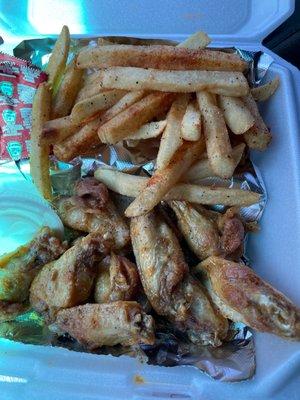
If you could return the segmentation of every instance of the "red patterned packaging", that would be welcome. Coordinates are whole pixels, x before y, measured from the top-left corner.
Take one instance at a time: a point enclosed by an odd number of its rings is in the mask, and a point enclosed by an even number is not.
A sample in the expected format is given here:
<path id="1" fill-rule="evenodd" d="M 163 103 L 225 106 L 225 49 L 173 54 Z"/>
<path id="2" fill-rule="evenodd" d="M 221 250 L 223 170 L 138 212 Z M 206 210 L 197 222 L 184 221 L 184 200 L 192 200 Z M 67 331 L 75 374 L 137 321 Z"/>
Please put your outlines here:
<path id="1" fill-rule="evenodd" d="M 31 114 L 33 99 L 36 90 L 40 83 L 47 80 L 47 74 L 41 71 L 38 67 L 34 66 L 27 61 L 2 53 L 0 53 L 0 160 L 17 160 L 29 157 L 30 147 Z"/>

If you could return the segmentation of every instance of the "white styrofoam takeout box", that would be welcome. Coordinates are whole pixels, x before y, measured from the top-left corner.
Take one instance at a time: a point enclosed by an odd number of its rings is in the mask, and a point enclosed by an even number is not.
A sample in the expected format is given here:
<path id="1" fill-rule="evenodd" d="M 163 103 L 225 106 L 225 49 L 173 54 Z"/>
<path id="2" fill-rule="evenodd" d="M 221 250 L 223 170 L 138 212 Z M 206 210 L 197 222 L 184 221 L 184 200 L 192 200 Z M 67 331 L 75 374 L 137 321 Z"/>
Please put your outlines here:
<path id="1" fill-rule="evenodd" d="M 73 0 L 0 1 L 0 32 L 6 43 L 0 50 L 10 49 L 24 38 L 58 33 L 63 24 L 68 24 L 72 33 L 88 36 L 99 35 L 118 35 L 165 38 L 181 40 L 197 30 L 205 30 L 213 39 L 213 46 L 236 46 L 251 50 L 261 50 L 273 56 L 275 60 L 268 72 L 267 80 L 278 74 L 281 81 L 280 87 L 274 96 L 261 107 L 262 115 L 275 136 L 269 148 L 265 153 L 253 153 L 253 159 L 261 171 L 267 188 L 269 200 L 261 222 L 261 233 L 251 236 L 248 251 L 253 267 L 260 275 L 289 296 L 296 304 L 300 305 L 300 248 L 299 131 L 300 79 L 298 70 L 262 46 L 262 39 L 279 25 L 294 11 L 294 0 L 160 0 L 79 1 Z M 255 334 L 257 369 L 255 377 L 249 381 L 231 384 L 214 381 L 193 367 L 166 368 L 141 365 L 137 360 L 126 357 L 117 358 L 72 352 L 63 349 L 19 344 L 5 340 L 0 340 L 0 400 L 60 399 L 69 400 L 122 399 L 199 399 L 204 400 L 251 399 L 298 400 L 300 396 L 300 343 L 289 342 L 268 334 Z M 136 375 L 142 377 L 144 382 L 139 384 L 135 382 Z"/>

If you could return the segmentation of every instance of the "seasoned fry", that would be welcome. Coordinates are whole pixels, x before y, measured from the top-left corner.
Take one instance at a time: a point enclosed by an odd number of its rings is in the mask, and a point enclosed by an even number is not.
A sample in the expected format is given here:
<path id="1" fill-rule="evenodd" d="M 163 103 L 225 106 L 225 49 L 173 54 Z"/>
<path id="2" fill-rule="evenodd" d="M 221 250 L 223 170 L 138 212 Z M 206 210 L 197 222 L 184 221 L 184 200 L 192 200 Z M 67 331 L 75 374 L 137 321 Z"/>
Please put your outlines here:
<path id="1" fill-rule="evenodd" d="M 264 101 L 266 100 L 274 94 L 278 87 L 280 82 L 279 77 L 275 77 L 274 79 L 270 81 L 265 84 L 251 89 L 251 94 L 255 101 Z"/>
<path id="2" fill-rule="evenodd" d="M 83 121 L 89 120 L 97 115 L 102 111 L 106 110 L 112 106 L 126 94 L 126 92 L 122 90 L 110 90 L 105 92 L 104 92 L 82 101 L 78 103 L 73 107 L 70 117 L 74 124 L 79 124 Z"/>
<path id="3" fill-rule="evenodd" d="M 104 143 L 114 144 L 122 140 L 130 134 L 130 132 L 134 132 L 138 129 L 146 122 L 152 119 L 164 109 L 167 109 L 174 98 L 173 93 L 151 93 L 115 116 L 106 123 L 100 126 L 98 130 L 98 135 L 101 141 Z"/>
<path id="4" fill-rule="evenodd" d="M 56 42 L 49 60 L 46 70 L 49 76 L 48 83 L 52 89 L 56 88 L 64 71 L 68 55 L 70 43 L 70 38 L 69 29 L 67 26 L 63 26 L 62 30 Z"/>
<path id="5" fill-rule="evenodd" d="M 97 71 L 87 76 L 82 87 L 78 93 L 77 97 L 76 98 L 75 103 L 77 103 L 81 101 L 101 93 L 105 91 L 107 91 L 107 89 L 103 89 L 98 83 L 99 77 L 99 71 Z"/>
<path id="6" fill-rule="evenodd" d="M 181 180 L 185 182 L 191 182 L 195 183 L 199 180 L 210 177 L 215 175 L 210 165 L 209 160 L 205 157 L 196 162 L 187 172 L 183 175 Z M 244 151 L 245 147 L 245 143 L 240 143 L 232 149 L 232 155 L 235 164 L 235 168 L 237 167 L 240 161 Z"/>
<path id="7" fill-rule="evenodd" d="M 178 184 L 166 195 L 165 200 L 174 200 L 172 199 L 187 201 L 192 203 L 196 203 L 205 205 L 209 205 L 222 204 L 228 206 L 246 206 L 257 203 L 261 196 L 257 193 L 240 189 L 230 189 L 230 188 L 202 186 L 182 183 L 183 184 Z"/>
<path id="8" fill-rule="evenodd" d="M 143 125 L 136 131 L 132 134 L 127 137 L 124 138 L 124 140 L 130 140 L 137 141 L 143 139 L 147 139 L 154 138 L 160 135 L 164 130 L 166 126 L 167 122 L 166 120 L 162 120 L 162 121 L 155 122 L 151 122 Z"/>
<path id="9" fill-rule="evenodd" d="M 179 179 L 181 176 L 189 167 L 201 154 L 204 150 L 205 145 L 203 140 L 199 140 L 198 142 L 185 142 L 175 153 L 169 163 L 165 168 L 156 171 L 154 175 L 149 180 L 145 188 L 136 198 L 125 211 L 125 215 L 128 217 L 143 215 L 151 210 L 161 201 L 164 196 Z"/>
<path id="10" fill-rule="evenodd" d="M 74 123 L 69 116 L 67 116 L 48 121 L 45 122 L 43 127 L 41 136 L 40 141 L 44 144 L 48 144 L 59 143 L 67 138 L 79 129 L 80 125 Z"/>
<path id="11" fill-rule="evenodd" d="M 208 159 L 215 174 L 223 178 L 228 178 L 232 176 L 234 169 L 234 162 L 232 156 L 232 150 L 227 130 L 223 116 L 219 108 L 215 104 L 213 96 L 205 92 L 197 92 L 197 98 L 201 114 L 203 118 L 204 136 L 205 136 Z"/>
<path id="12" fill-rule="evenodd" d="M 248 131 L 244 133 L 244 138 L 249 148 L 262 151 L 266 149 L 270 142 L 272 138 L 272 136 L 264 122 L 260 114 L 256 103 L 251 94 L 242 98 L 246 106 L 254 117 L 255 119 L 255 123 Z"/>
<path id="13" fill-rule="evenodd" d="M 48 200 L 52 200 L 52 190 L 49 171 L 49 157 L 50 149 L 48 145 L 40 143 L 40 140 L 44 123 L 50 118 L 52 96 L 50 86 L 46 83 L 42 83 L 38 88 L 34 97 L 32 111 L 31 145 L 30 160 L 30 172 L 34 183 L 44 198 Z"/>
<path id="14" fill-rule="evenodd" d="M 69 65 L 66 70 L 61 83 L 55 96 L 53 101 L 52 108 L 51 119 L 67 116 L 70 112 L 73 106 L 82 80 L 83 70 L 77 69 L 75 65 L 75 59 Z"/>
<path id="15" fill-rule="evenodd" d="M 188 105 L 184 116 L 182 122 L 181 127 L 181 131 L 182 137 L 184 140 L 195 141 L 199 140 L 199 139 L 201 135 L 201 115 L 197 105 L 195 101 L 191 101 Z"/>
<path id="16" fill-rule="evenodd" d="M 53 148 L 54 155 L 60 160 L 66 162 L 71 160 L 75 157 L 80 155 L 88 148 L 92 148 L 100 144 L 99 139 L 97 135 L 97 130 L 101 123 L 101 117 L 99 117 L 89 122 L 77 131 L 74 135 L 70 136 L 65 140 L 60 143 L 57 143 Z M 87 144 L 84 140 L 87 137 L 91 138 Z"/>
<path id="17" fill-rule="evenodd" d="M 184 41 L 178 44 L 177 47 L 183 47 L 191 49 L 199 49 L 207 47 L 211 42 L 211 40 L 205 32 L 200 31 L 190 36 Z"/>
<path id="18" fill-rule="evenodd" d="M 77 59 L 77 68 L 105 68 L 113 66 L 152 68 L 163 70 L 202 70 L 225 71 L 244 71 L 248 65 L 240 57 L 235 54 L 204 49 L 193 49 L 176 46 L 156 45 L 149 46 L 129 45 L 120 45 L 116 44 L 112 45 L 100 46 L 81 50 Z"/>
<path id="19" fill-rule="evenodd" d="M 104 88 L 110 89 L 139 90 L 153 90 L 171 92 L 187 92 L 205 90 L 213 93 L 236 97 L 245 96 L 249 91 L 249 87 L 246 79 L 241 72 L 205 71 L 177 71 L 169 70 L 165 71 L 148 68 L 146 69 L 130 67 L 112 67 L 101 71 L 101 79 L 100 84 Z"/>
<path id="20" fill-rule="evenodd" d="M 146 93 L 142 91 L 129 92 L 124 96 L 113 106 L 102 114 L 101 116 L 90 122 L 76 132 L 58 145 L 54 146 L 54 154 L 60 159 L 64 161 L 69 161 L 80 154 L 83 149 L 93 148 L 101 143 L 97 134 L 97 131 L 100 126 L 131 105 L 142 98 Z"/>
<path id="21" fill-rule="evenodd" d="M 223 112 L 226 123 L 232 132 L 238 135 L 242 134 L 251 128 L 254 124 L 255 120 L 248 108 L 245 105 L 241 99 L 220 95 L 218 101 L 219 99 L 219 106 Z"/>
<path id="22" fill-rule="evenodd" d="M 253 192 L 240 189 L 234 189 L 228 188 L 203 186 L 192 184 L 177 183 L 164 195 L 163 200 L 180 200 L 194 203 L 210 205 L 219 204 L 223 204 L 229 206 L 247 206 L 258 202 L 260 198 L 260 194 Z M 111 169 L 100 168 L 95 171 L 94 177 L 106 185 L 108 189 L 125 196 L 134 197 L 138 197 L 145 189 L 150 181 L 150 179 L 146 177 L 132 175 Z"/>
<path id="23" fill-rule="evenodd" d="M 176 151 L 182 144 L 181 127 L 182 120 L 185 114 L 189 98 L 188 94 L 183 94 L 178 96 L 176 100 L 173 103 L 168 113 L 167 118 L 167 124 L 162 136 L 158 153 L 157 157 L 156 166 L 159 169 L 165 167 L 173 156 Z"/>

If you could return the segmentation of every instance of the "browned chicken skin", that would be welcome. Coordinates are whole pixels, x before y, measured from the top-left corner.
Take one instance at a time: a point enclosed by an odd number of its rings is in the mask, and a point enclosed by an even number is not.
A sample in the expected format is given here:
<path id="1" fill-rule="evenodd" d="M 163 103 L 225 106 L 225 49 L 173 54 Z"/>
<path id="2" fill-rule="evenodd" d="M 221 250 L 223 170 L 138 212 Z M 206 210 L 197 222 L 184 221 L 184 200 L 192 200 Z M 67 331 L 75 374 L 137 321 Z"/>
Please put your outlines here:
<path id="1" fill-rule="evenodd" d="M 184 257 L 178 242 L 174 234 L 166 223 L 154 212 L 150 212 L 144 216 L 132 218 L 130 227 L 132 244 L 142 284 L 145 292 L 152 306 L 158 314 L 167 316 L 179 320 L 184 320 L 189 306 L 189 301 L 184 296 L 179 287 L 182 280 L 188 270 Z"/>
<path id="2" fill-rule="evenodd" d="M 28 299 L 30 286 L 32 281 L 42 267 L 47 263 L 58 258 L 67 248 L 66 244 L 61 242 L 50 230 L 47 226 L 40 230 L 36 236 L 28 245 L 21 248 L 11 255 L 7 256 L 8 260 L 2 259 L 0 267 L 0 321 L 13 319 L 27 308 L 26 302 Z"/>
<path id="3" fill-rule="evenodd" d="M 97 233 L 105 239 L 112 240 L 114 249 L 120 249 L 128 244 L 130 240 L 129 230 L 125 220 L 118 212 L 115 206 L 108 196 L 107 188 L 102 184 L 93 178 L 85 178 L 77 182 L 75 189 L 75 195 L 70 197 L 63 197 L 58 200 L 57 205 L 57 211 L 65 226 L 88 233 Z"/>
<path id="4" fill-rule="evenodd" d="M 220 345 L 227 332 L 227 321 L 214 308 L 201 285 L 189 275 L 182 251 L 175 235 L 170 228 L 157 213 L 152 212 L 146 215 L 132 218 L 131 223 L 131 238 L 140 276 L 144 290 L 152 306 L 158 314 L 166 317 L 181 330 L 186 332 L 191 340 L 195 343 Z"/>
<path id="5" fill-rule="evenodd" d="M 238 212 L 234 208 L 230 208 L 223 214 L 214 214 L 212 219 L 206 209 L 202 210 L 200 206 L 197 209 L 187 202 L 181 201 L 170 201 L 170 205 L 176 215 L 179 228 L 184 236 L 189 246 L 201 261 L 202 260 L 212 255 L 220 255 L 231 256 L 239 258 L 242 253 L 242 249 L 244 236 L 244 227 Z"/>
<path id="6" fill-rule="evenodd" d="M 108 303 L 120 300 L 133 300 L 138 291 L 140 282 L 136 265 L 129 261 L 127 258 L 111 253 L 111 255 L 102 260 L 99 266 L 95 286 L 94 295 L 96 303 Z"/>
<path id="7" fill-rule="evenodd" d="M 32 307 L 37 311 L 45 314 L 46 317 L 51 320 L 58 310 L 74 306 L 82 303 L 87 300 L 90 295 L 95 277 L 97 272 L 97 266 L 103 255 L 108 253 L 110 244 L 105 242 L 95 234 L 89 234 L 64 253 L 59 259 L 44 266 L 32 283 L 30 290 L 30 302 Z"/>
<path id="8" fill-rule="evenodd" d="M 112 346 L 119 344 L 126 346 L 137 344 L 154 344 L 155 339 L 154 332 L 154 321 L 152 317 L 144 313 L 138 303 L 125 301 L 118 301 L 107 304 L 87 304 L 59 311 L 57 315 L 56 324 L 61 331 L 66 332 L 82 344 L 90 349 L 94 349 L 105 345 Z"/>
<path id="9" fill-rule="evenodd" d="M 219 257 L 210 257 L 194 268 L 205 276 L 205 284 L 210 294 L 213 301 L 223 315 L 236 322 L 242 322 L 255 329 L 262 332 L 269 332 L 289 339 L 300 340 L 300 309 L 298 308 L 280 292 L 275 289 L 256 275 L 254 271 L 245 265 L 226 260 Z"/>

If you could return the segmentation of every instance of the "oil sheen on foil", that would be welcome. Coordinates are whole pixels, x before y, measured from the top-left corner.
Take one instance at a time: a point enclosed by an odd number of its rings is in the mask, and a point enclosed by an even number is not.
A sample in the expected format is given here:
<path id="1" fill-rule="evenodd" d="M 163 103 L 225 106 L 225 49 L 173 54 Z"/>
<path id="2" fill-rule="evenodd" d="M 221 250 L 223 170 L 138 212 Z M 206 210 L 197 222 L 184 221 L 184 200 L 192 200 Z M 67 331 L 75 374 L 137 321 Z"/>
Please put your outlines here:
<path id="1" fill-rule="evenodd" d="M 206 346 L 199 347 L 187 341 L 185 337 L 172 329 L 172 326 L 165 321 L 157 320 L 157 339 L 154 346 L 143 346 L 142 348 L 104 347 L 95 352 L 99 354 L 111 354 L 115 356 L 126 355 L 138 357 L 142 361 L 155 365 L 168 366 L 191 365 L 206 373 L 213 378 L 221 381 L 234 382 L 251 378 L 255 372 L 255 354 L 254 339 L 251 331 L 244 324 L 231 324 L 231 340 L 217 348 Z M 56 193 L 65 195 L 71 193 L 74 182 L 80 174 L 80 165 L 82 175 L 91 174 L 97 167 L 106 166 L 138 175 L 152 175 L 156 161 L 149 154 L 146 160 L 141 160 L 133 150 L 118 144 L 114 146 L 104 145 L 97 157 L 78 159 L 67 165 L 52 159 L 54 167 L 60 172 L 52 175 L 52 182 Z M 0 336 L 9 339 L 25 343 L 65 347 L 75 351 L 86 351 L 78 343 L 68 336 L 59 336 L 46 326 L 42 318 L 34 312 L 29 311 L 12 322 L 0 323 Z M 215 185 L 255 191 L 262 195 L 259 203 L 241 209 L 242 217 L 248 222 L 258 222 L 262 215 L 267 199 L 266 190 L 260 173 L 247 156 L 243 163 L 238 168 L 233 178 L 226 180 L 214 177 L 196 182 L 202 185 Z M 28 60 L 42 68 L 46 65 L 53 47 L 54 39 L 44 38 L 24 41 L 15 48 L 13 53 L 18 57 Z M 271 57 L 261 52 L 251 52 L 238 49 L 227 49 L 236 52 L 249 63 L 248 79 L 251 86 L 257 86 L 264 77 L 272 61 Z M 71 55 L 83 46 L 96 44 L 93 39 L 73 39 L 70 50 Z M 21 160 L 14 166 L 25 179 L 30 179 L 28 160 Z M 124 43 L 130 43 L 136 39 L 130 38 L 119 38 Z M 222 205 L 215 205 L 214 210 L 222 211 Z M 126 202 L 128 199 L 120 199 L 116 196 L 118 203 Z M 245 251 L 244 260 L 247 264 L 247 255 Z M 188 261 L 191 267 L 193 257 Z M 168 44 L 174 44 L 174 42 L 162 42 Z"/>

